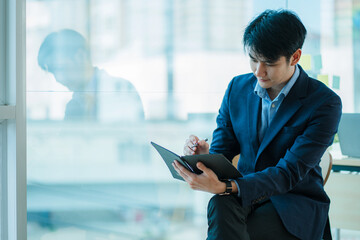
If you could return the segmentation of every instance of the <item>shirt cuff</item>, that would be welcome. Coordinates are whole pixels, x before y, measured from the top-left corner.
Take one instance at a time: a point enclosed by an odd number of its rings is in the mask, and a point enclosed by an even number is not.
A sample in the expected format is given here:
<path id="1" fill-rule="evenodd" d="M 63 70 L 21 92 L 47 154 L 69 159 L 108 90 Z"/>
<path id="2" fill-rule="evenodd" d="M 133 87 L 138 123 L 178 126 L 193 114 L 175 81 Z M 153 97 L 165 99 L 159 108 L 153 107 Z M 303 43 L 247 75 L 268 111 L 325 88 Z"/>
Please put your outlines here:
<path id="1" fill-rule="evenodd" d="M 230 181 L 234 181 L 237 187 L 238 191 L 237 196 L 240 197 L 241 196 L 240 193 L 240 188 L 238 182 L 234 179 L 230 179 Z"/>

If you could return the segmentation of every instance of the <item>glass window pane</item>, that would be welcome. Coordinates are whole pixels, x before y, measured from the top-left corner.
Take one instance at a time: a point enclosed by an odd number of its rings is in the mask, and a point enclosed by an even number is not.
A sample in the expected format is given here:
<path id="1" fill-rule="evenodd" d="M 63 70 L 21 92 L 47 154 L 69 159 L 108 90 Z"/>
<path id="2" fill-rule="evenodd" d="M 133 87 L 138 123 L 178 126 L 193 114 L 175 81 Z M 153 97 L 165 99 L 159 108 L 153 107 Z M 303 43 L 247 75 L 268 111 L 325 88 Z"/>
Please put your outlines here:
<path id="1" fill-rule="evenodd" d="M 307 67 L 308 74 L 325 82 L 341 96 L 345 111 L 357 111 L 356 100 L 360 95 L 355 82 L 357 74 L 355 70 L 357 26 L 358 10 L 352 5 L 352 1 L 294 1 L 236 0 L 220 1 L 106 0 L 27 0 L 27 99 L 28 239 L 205 239 L 207 230 L 206 209 L 210 194 L 193 191 L 183 183 L 173 179 L 160 157 L 149 143 L 153 141 L 181 155 L 185 139 L 192 134 L 211 139 L 217 113 L 225 90 L 230 80 L 237 75 L 250 72 L 248 57 L 242 48 L 242 31 L 251 19 L 266 8 L 288 7 L 298 13 L 309 31 L 303 50 L 302 65 Z"/>
<path id="2" fill-rule="evenodd" d="M 167 5 L 162 1 L 155 1 L 150 4 L 145 1 L 39 1 L 27 1 L 27 46 L 28 154 L 28 239 L 46 238 L 87 239 L 95 238 L 116 239 L 149 239 L 172 238 L 179 227 L 189 229 L 176 236 L 183 239 L 204 238 L 206 233 L 206 204 L 210 195 L 193 191 L 180 182 L 172 179 L 165 165 L 155 151 L 151 148 L 150 141 L 158 142 L 179 153 L 185 139 L 194 129 L 202 136 L 209 137 L 214 126 L 215 113 L 227 81 L 215 83 L 199 95 L 193 90 L 184 92 L 175 80 L 178 76 L 173 73 L 179 68 L 189 84 L 188 66 L 182 64 L 170 65 L 175 63 L 175 48 L 167 20 L 174 17 L 174 5 Z M 180 54 L 176 56 L 182 63 L 193 56 Z M 219 84 L 223 87 L 221 91 L 213 91 Z M 205 57 L 200 55 L 196 61 L 201 62 Z M 206 103 L 207 99 L 214 99 L 211 105 Z M 168 16 L 168 11 L 173 11 L 172 15 Z M 172 24 L 179 24 L 176 19 Z"/>

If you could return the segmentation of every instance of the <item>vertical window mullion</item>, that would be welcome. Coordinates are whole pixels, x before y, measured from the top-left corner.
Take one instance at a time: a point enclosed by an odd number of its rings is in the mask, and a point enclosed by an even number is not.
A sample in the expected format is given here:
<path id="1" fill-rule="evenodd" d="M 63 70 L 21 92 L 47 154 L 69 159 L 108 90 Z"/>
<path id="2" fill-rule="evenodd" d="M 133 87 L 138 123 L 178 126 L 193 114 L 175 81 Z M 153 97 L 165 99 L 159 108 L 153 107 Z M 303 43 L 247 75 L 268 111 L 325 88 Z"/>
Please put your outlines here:
<path id="1" fill-rule="evenodd" d="M 6 148 L 5 133 L 3 126 L 5 125 L 4 120 L 0 119 L 0 239 L 7 239 L 7 198 L 4 196 L 7 196 L 7 168 L 5 158 L 5 153 L 4 149 Z M 5 36 L 5 13 L 6 15 L 5 6 L 5 1 L 0 1 L 0 105 L 3 105 L 5 101 L 5 41 L 6 37 Z"/>
<path id="2" fill-rule="evenodd" d="M 25 19 L 25 0 L 2 0 L 0 3 L 0 62 L 0 105 L 5 105 L 5 107 L 0 107 L 0 116 L 6 119 L 0 119 L 0 130 L 1 148 L 0 155 L 1 159 L 0 163 L 1 169 L 0 187 L 1 195 L 1 224 L 0 235 L 1 239 L 7 239 L 11 240 L 20 239 L 22 240 L 27 238 L 26 213 L 26 127 L 25 104 L 25 32 L 26 28 Z"/>

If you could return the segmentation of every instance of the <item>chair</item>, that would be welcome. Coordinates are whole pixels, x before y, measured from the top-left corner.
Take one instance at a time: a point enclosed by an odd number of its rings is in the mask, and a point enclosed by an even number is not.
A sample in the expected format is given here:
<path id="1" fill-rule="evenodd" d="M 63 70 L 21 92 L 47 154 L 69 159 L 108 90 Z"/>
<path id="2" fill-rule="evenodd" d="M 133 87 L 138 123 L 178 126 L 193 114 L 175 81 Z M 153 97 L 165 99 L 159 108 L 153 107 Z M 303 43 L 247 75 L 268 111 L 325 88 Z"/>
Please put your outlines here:
<path id="1" fill-rule="evenodd" d="M 331 153 L 327 150 L 326 150 L 320 161 L 319 165 L 320 165 L 322 172 L 323 182 L 323 186 L 326 183 L 329 177 L 332 167 L 333 161 Z"/>
<path id="2" fill-rule="evenodd" d="M 234 157 L 232 160 L 232 164 L 236 169 L 237 167 L 237 166 L 240 156 L 240 154 L 239 154 L 235 156 Z"/>
<path id="3" fill-rule="evenodd" d="M 332 156 L 328 149 L 327 149 L 321 159 L 319 164 L 321 168 L 322 172 L 323 181 L 323 185 L 325 185 L 329 177 L 332 167 L 333 161 Z M 325 240 L 332 239 L 331 229 L 329 219 L 329 217 L 328 216 L 324 232 L 323 239 Z M 338 229 L 338 231 L 338 237 L 340 234 Z"/>

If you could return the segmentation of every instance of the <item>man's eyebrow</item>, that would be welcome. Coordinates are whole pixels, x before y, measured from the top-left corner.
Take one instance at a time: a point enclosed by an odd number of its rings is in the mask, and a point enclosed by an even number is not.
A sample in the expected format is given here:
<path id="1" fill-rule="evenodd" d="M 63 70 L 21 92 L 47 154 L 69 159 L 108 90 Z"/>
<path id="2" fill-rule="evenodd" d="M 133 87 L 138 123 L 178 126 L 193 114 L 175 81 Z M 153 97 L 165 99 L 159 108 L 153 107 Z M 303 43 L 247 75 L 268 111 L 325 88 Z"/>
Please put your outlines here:
<path id="1" fill-rule="evenodd" d="M 277 60 L 267 60 L 263 62 L 270 64 L 273 64 L 277 62 Z"/>

